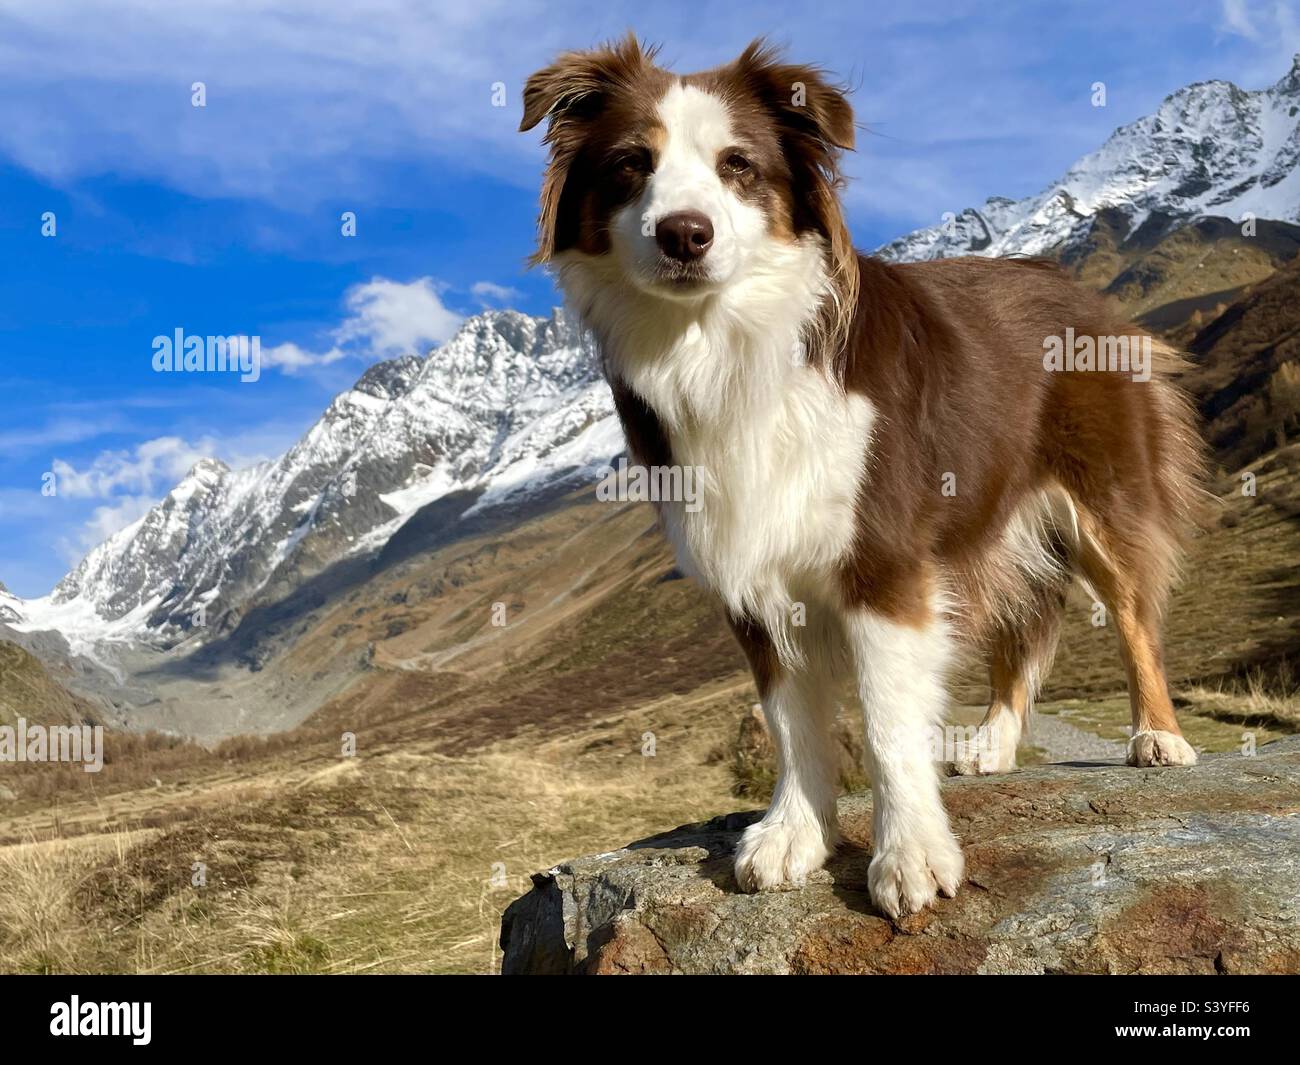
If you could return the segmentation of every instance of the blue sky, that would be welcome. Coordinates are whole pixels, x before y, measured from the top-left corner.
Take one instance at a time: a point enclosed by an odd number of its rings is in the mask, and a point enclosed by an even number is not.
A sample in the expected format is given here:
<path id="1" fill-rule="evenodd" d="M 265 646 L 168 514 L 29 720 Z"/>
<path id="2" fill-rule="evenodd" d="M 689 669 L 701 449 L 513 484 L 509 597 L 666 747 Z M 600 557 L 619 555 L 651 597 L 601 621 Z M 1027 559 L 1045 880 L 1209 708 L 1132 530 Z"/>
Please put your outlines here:
<path id="1" fill-rule="evenodd" d="M 786 45 L 792 58 L 820 63 L 853 85 L 857 117 L 871 128 L 850 163 L 849 215 L 858 244 L 867 248 L 992 196 L 1034 194 L 1117 127 L 1153 110 L 1165 95 L 1191 81 L 1222 77 L 1252 89 L 1277 81 L 1300 46 L 1300 17 L 1293 2 L 1001 3 L 730 3 L 672 0 L 656 3 L 414 2 L 116 0 L 112 15 L 88 0 L 0 0 L 0 579 L 20 596 L 42 595 L 95 542 L 137 517 L 205 453 L 238 465 L 279 454 L 370 362 L 441 341 L 463 316 L 490 305 L 545 312 L 557 299 L 547 275 L 527 270 L 541 157 L 538 134 L 516 134 L 524 78 L 558 52 L 619 35 L 628 28 L 664 45 L 662 59 L 683 72 L 724 62 L 760 33 Z M 257 334 L 271 363 L 255 383 L 152 371 L 153 339 L 179 328 L 191 335 Z M 1093 82 L 1107 83 L 1107 107 L 1090 105 Z M 57 471 L 58 495 L 41 495 L 42 476 Z M 343 212 L 356 213 L 356 236 L 341 234 Z M 493 107 L 493 84 L 504 84 L 508 106 Z M 193 83 L 203 82 L 207 106 L 193 107 Z M 52 211 L 56 235 L 42 236 L 42 219 Z"/>

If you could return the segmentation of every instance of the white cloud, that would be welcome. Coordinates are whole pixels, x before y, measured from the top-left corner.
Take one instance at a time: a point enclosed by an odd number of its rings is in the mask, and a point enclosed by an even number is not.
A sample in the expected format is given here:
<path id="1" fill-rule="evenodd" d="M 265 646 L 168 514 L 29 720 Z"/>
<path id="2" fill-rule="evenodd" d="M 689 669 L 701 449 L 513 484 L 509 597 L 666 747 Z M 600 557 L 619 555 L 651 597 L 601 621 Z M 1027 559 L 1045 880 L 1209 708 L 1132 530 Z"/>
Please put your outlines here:
<path id="1" fill-rule="evenodd" d="M 1241 36 L 1253 41 L 1258 39 L 1259 32 L 1251 17 L 1250 10 L 1246 0 L 1223 0 L 1221 7 L 1222 15 L 1222 28 L 1228 32 Z"/>
<path id="2" fill-rule="evenodd" d="M 530 148 L 516 133 L 523 68 L 540 65 L 539 45 L 549 53 L 573 42 L 542 0 L 386 0 L 360 5 L 342 0 L 279 0 L 275 4 L 212 0 L 196 6 L 165 0 L 119 0 L 111 13 L 94 0 L 25 4 L 0 0 L 0 91 L 11 106 L 0 129 L 0 152 L 57 181 L 115 169 L 166 182 L 193 194 L 251 196 L 304 207 L 336 195 L 374 193 L 372 162 L 414 158 L 512 178 L 513 166 Z M 501 33 L 501 27 L 521 19 L 552 22 L 547 34 Z M 492 85 L 507 82 L 512 107 L 492 107 Z M 201 80 L 206 87 L 206 107 L 191 107 L 191 85 Z"/>
<path id="3" fill-rule="evenodd" d="M 1295 40 L 1294 5 L 1274 0 L 1225 0 L 1222 7 L 1163 0 L 1141 5 L 981 5 L 972 0 L 934 0 L 898 5 L 833 5 L 818 18 L 791 21 L 786 0 L 751 0 L 745 6 L 693 5 L 688 35 L 682 32 L 682 3 L 647 5 L 641 0 L 611 0 L 596 6 L 525 0 L 381 0 L 365 5 L 343 0 L 209 0 L 198 6 L 167 0 L 118 0 L 111 13 L 94 0 L 29 3 L 0 0 L 0 91 L 8 106 L 0 131 L 0 154 L 58 183 L 105 172 L 143 177 L 200 196 L 246 196 L 307 210 L 325 201 L 399 208 L 431 202 L 445 189 L 426 189 L 426 180 L 490 177 L 533 194 L 539 181 L 539 132 L 517 135 L 524 79 L 560 51 L 618 36 L 632 25 L 648 40 L 665 42 L 664 59 L 678 70 L 700 69 L 732 58 L 757 32 L 788 39 L 792 58 L 819 62 L 855 85 L 859 118 L 898 140 L 891 152 L 864 136 L 859 158 L 932 162 L 931 186 L 909 195 L 905 174 L 882 191 L 904 228 L 980 202 L 991 193 L 1033 193 L 1116 127 L 1153 109 L 1165 94 L 1194 79 L 1220 75 L 1255 88 L 1285 72 Z M 1118 82 L 1110 111 L 1091 108 L 1085 88 L 1098 78 Z M 205 82 L 207 107 L 190 107 L 190 86 Z M 1212 47 L 1215 28 L 1231 37 L 1231 48 Z M 496 84 L 505 86 L 506 107 L 491 105 Z M 873 209 L 869 191 L 856 201 L 860 215 Z M 853 162 L 854 177 L 868 172 L 870 164 Z"/>
<path id="4" fill-rule="evenodd" d="M 1268 83 L 1275 80 L 1287 70 L 1294 56 L 1300 49 L 1300 22 L 1294 4 L 1283 0 L 1221 0 L 1218 29 L 1221 34 L 1249 43 L 1249 59 L 1244 76 L 1238 82 Z"/>
<path id="5" fill-rule="evenodd" d="M 216 442 L 207 437 L 193 445 L 176 436 L 165 436 L 146 441 L 129 450 L 110 450 L 102 452 L 81 470 L 62 460 L 55 458 L 52 468 L 56 478 L 56 494 L 73 499 L 105 499 L 125 493 L 147 495 L 172 486 L 199 460 L 214 455 Z"/>
<path id="6" fill-rule="evenodd" d="M 346 357 L 346 353 L 336 346 L 320 354 L 307 351 L 295 343 L 288 342 L 262 349 L 262 368 L 273 367 L 292 375 L 310 367 L 329 365 Z"/>
<path id="7" fill-rule="evenodd" d="M 60 417 L 39 426 L 0 431 L 0 452 L 9 454 L 39 450 L 46 446 L 72 444 L 86 441 L 121 428 L 123 419 L 115 415 L 107 417 Z"/>
<path id="8" fill-rule="evenodd" d="M 345 295 L 344 302 L 350 314 L 328 333 L 332 342 L 323 352 L 311 351 L 296 343 L 288 342 L 263 349 L 263 366 L 275 367 L 290 375 L 350 358 L 372 361 L 407 354 L 424 355 L 429 348 L 450 338 L 464 321 L 463 316 L 447 307 L 440 296 L 444 286 L 427 276 L 406 283 L 380 277 L 351 287 Z M 498 286 L 502 292 L 511 291 Z"/>
<path id="9" fill-rule="evenodd" d="M 517 289 L 486 280 L 474 283 L 471 288 L 471 294 L 483 304 L 492 303 L 507 303 L 516 301 L 521 298 L 521 294 Z"/>
<path id="10" fill-rule="evenodd" d="M 79 531 L 77 544 L 64 544 L 64 554 L 70 565 L 75 564 L 89 551 L 115 534 L 143 517 L 158 502 L 155 498 L 145 495 L 121 497 L 116 503 L 97 506 Z"/>
<path id="11" fill-rule="evenodd" d="M 407 283 L 377 277 L 348 291 L 346 302 L 352 314 L 334 333 L 339 345 L 358 344 L 373 357 L 385 357 L 408 353 L 422 353 L 430 343 L 439 343 L 449 338 L 461 324 L 463 317 L 447 308 L 442 302 L 438 287 L 431 277 L 423 277 Z"/>

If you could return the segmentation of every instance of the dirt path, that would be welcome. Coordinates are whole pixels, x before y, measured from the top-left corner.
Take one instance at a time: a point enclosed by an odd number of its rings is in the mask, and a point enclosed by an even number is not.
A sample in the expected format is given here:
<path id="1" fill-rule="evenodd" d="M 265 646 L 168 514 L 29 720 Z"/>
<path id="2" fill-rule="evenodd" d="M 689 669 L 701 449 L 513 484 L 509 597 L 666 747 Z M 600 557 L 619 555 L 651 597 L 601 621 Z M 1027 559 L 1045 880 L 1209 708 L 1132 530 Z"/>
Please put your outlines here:
<path id="1" fill-rule="evenodd" d="M 1043 751 L 1048 762 L 1089 761 L 1123 761 L 1126 754 L 1126 746 L 1123 742 L 1108 740 L 1073 725 L 1054 715 L 1038 713 L 1032 716 L 1027 734 L 1023 741 Z"/>

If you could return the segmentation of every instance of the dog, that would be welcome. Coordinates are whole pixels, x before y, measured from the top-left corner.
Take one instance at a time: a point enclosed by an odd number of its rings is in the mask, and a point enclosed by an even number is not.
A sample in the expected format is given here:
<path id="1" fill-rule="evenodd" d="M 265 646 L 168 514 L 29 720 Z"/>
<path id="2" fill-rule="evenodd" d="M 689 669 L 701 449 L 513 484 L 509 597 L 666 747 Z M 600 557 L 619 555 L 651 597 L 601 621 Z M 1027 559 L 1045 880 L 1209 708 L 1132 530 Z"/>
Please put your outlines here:
<path id="1" fill-rule="evenodd" d="M 854 250 L 840 201 L 842 152 L 855 146 L 855 121 L 846 93 L 818 67 L 790 64 L 760 39 L 727 66 L 680 77 L 655 64 L 655 52 L 631 37 L 594 50 L 569 52 L 526 80 L 522 131 L 547 123 L 536 264 L 546 264 L 597 343 L 631 458 L 646 466 L 693 468 L 701 506 L 656 503 L 681 567 L 717 595 L 750 665 L 778 756 L 779 778 L 767 813 L 745 831 L 735 854 L 736 883 L 746 892 L 802 883 L 837 847 L 836 779 L 831 734 L 838 683 L 851 679 L 862 704 L 874 809 L 869 891 L 877 908 L 894 919 L 958 892 L 964 860 L 941 800 L 933 739 L 945 716 L 945 676 L 963 648 L 981 652 L 989 662 L 991 701 L 977 737 L 952 768 L 978 774 L 1010 771 L 1035 693 L 1053 658 L 1067 588 L 1079 579 L 1117 628 L 1132 709 L 1131 766 L 1187 766 L 1197 759 L 1176 721 L 1162 665 L 1161 616 L 1182 547 L 1197 520 L 1202 457 L 1194 420 L 1174 381 L 1178 357 L 1046 261 L 970 257 L 892 265 Z M 1115 362 L 1120 340 L 1152 355 L 1146 379 Z"/>

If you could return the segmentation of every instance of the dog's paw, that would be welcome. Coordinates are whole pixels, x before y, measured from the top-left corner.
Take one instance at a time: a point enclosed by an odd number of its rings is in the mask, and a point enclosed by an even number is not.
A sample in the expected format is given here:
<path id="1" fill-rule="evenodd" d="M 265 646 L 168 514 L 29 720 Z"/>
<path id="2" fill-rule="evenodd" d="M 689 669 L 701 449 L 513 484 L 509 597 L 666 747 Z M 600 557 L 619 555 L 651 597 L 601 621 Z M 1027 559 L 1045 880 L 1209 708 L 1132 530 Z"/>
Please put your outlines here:
<path id="1" fill-rule="evenodd" d="M 981 745 L 977 741 L 967 746 L 956 759 L 945 763 L 944 768 L 948 776 L 974 776 L 1006 773 L 1016 769 L 1016 751 L 1014 746 L 994 747 L 990 745 Z"/>
<path id="2" fill-rule="evenodd" d="M 868 870 L 868 883 L 871 899 L 877 908 L 892 919 L 922 910 L 932 902 L 937 892 L 949 898 L 956 895 L 964 875 L 964 861 L 959 844 L 945 826 L 923 838 L 914 837 L 901 844 L 879 850 L 873 857 Z"/>
<path id="3" fill-rule="evenodd" d="M 1191 766 L 1197 763 L 1197 753 L 1183 737 L 1166 731 L 1154 730 L 1135 733 L 1128 744 L 1127 764 L 1140 767 L 1155 766 Z"/>
<path id="4" fill-rule="evenodd" d="M 735 875 L 741 890 L 748 892 L 801 884 L 809 874 L 821 868 L 834 849 L 836 835 L 811 822 L 778 821 L 759 821 L 746 829 L 738 846 L 735 859 Z"/>
<path id="5" fill-rule="evenodd" d="M 1002 711 L 980 725 L 973 736 L 961 740 L 952 746 L 952 759 L 943 764 L 947 775 L 974 776 L 1010 772 L 1016 768 L 1016 753 L 1021 731 L 1020 723 L 1010 711 Z"/>

